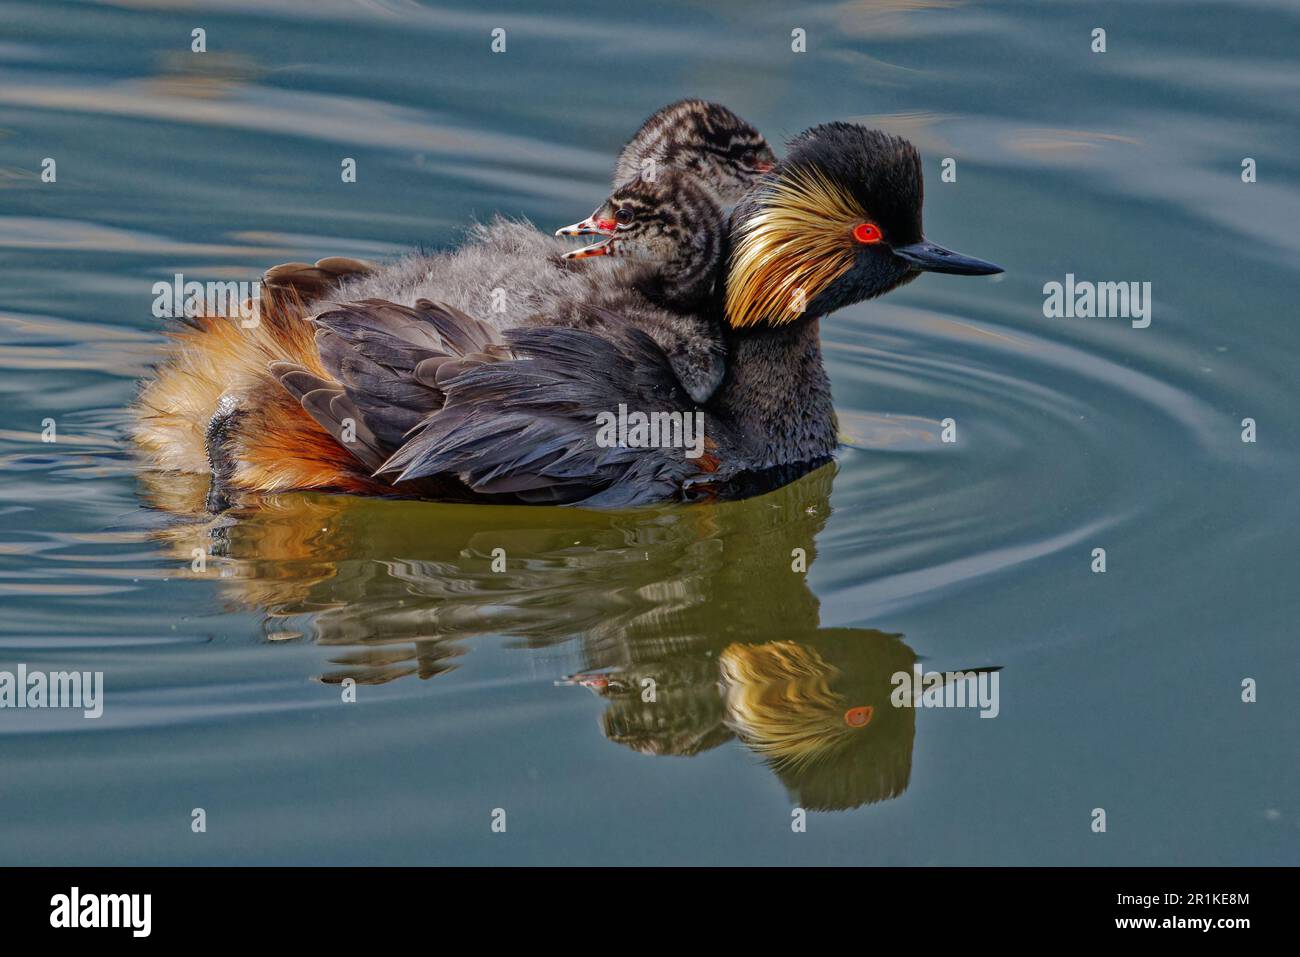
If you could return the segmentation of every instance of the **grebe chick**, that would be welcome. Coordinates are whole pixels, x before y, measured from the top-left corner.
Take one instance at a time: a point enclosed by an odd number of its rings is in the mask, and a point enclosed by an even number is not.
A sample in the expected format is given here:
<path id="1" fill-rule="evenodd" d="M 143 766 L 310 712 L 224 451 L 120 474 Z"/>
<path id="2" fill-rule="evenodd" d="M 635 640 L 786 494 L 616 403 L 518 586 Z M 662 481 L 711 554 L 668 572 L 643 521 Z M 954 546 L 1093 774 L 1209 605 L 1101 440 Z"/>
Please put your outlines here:
<path id="1" fill-rule="evenodd" d="M 596 256 L 623 256 L 655 265 L 633 274 L 631 286 L 642 297 L 626 299 L 605 289 L 582 297 L 588 302 L 598 297 L 605 308 L 624 312 L 631 323 L 650 335 L 665 351 L 679 382 L 695 402 L 706 403 L 726 375 L 723 327 L 715 309 L 709 309 L 722 252 L 725 215 L 722 207 L 732 205 L 777 164 L 773 150 L 758 130 L 725 106 L 693 98 L 671 103 L 650 115 L 621 151 L 614 172 L 614 193 L 588 219 L 556 231 L 559 236 L 598 235 L 615 238 L 565 255 L 565 260 Z M 628 281 L 623 273 L 600 273 L 599 278 L 607 287 Z M 582 325 L 583 308 L 570 312 L 575 325 Z M 645 301 L 660 308 L 646 309 Z"/>
<path id="2" fill-rule="evenodd" d="M 603 298 L 602 306 L 624 317 L 628 324 L 644 331 L 662 348 L 679 382 L 694 402 L 706 403 L 721 383 L 725 373 L 725 343 L 721 320 L 715 308 L 715 289 L 723 257 L 724 216 L 716 201 L 695 175 L 678 170 L 664 170 L 653 181 L 635 179 L 616 189 L 586 222 L 601 223 L 601 241 L 566 254 L 565 259 L 582 260 L 599 256 L 625 257 L 637 265 L 620 278 L 627 286 L 627 295 Z M 581 235 L 591 231 L 582 223 L 560 230 L 559 235 Z M 585 303 L 574 303 L 575 313 L 582 314 Z"/>
<path id="3" fill-rule="evenodd" d="M 697 99 L 685 99 L 661 108 L 647 119 L 620 152 L 614 171 L 613 186 L 617 187 L 633 179 L 655 179 L 661 170 L 676 169 L 694 174 L 714 192 L 722 206 L 734 204 L 764 175 L 776 166 L 776 155 L 760 132 L 725 106 Z"/>
<path id="4" fill-rule="evenodd" d="M 575 271 L 563 268 L 566 245 L 539 233 L 528 224 L 499 218 L 471 229 L 464 247 L 444 257 L 428 278 L 438 277 L 438 299 L 480 316 L 491 314 L 494 325 L 521 325 L 534 312 L 551 312 L 559 300 L 596 296 L 620 280 L 605 274 L 622 272 L 609 261 L 601 261 L 606 268 Z M 724 206 L 732 204 L 776 164 L 772 148 L 755 128 L 724 106 L 699 100 L 682 100 L 660 109 L 647 118 L 618 156 L 614 184 L 618 186 L 644 172 L 649 180 L 662 170 L 678 169 L 695 174 Z M 263 291 L 275 294 L 276 304 L 310 305 L 339 295 L 388 298 L 394 287 L 408 286 L 430 271 L 427 257 L 418 255 L 377 270 L 369 264 L 333 257 L 315 264 L 289 263 L 273 268 L 263 277 Z"/>

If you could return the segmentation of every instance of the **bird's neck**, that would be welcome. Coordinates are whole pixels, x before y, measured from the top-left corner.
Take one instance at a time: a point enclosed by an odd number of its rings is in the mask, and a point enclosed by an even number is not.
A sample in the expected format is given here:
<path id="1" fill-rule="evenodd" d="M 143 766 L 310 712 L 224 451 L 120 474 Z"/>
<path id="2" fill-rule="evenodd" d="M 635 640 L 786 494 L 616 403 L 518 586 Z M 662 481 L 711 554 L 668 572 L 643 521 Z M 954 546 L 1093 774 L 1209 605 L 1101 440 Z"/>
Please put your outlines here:
<path id="1" fill-rule="evenodd" d="M 837 425 L 821 351 L 819 319 L 808 317 L 777 327 L 754 327 L 727 331 L 728 373 L 715 401 L 720 404 L 737 430 L 756 467 L 770 467 L 813 461 L 830 456 L 837 445 Z"/>
<path id="2" fill-rule="evenodd" d="M 716 276 L 714 272 L 704 271 L 693 273 L 674 273 L 670 281 L 666 274 L 656 271 L 648 273 L 633 283 L 639 293 L 652 303 L 673 312 L 685 314 L 697 313 L 711 304 Z"/>
<path id="3" fill-rule="evenodd" d="M 696 313 L 709 306 L 713 300 L 722 261 L 722 247 L 719 229 L 701 229 L 692 239 L 681 254 L 661 265 L 648 267 L 643 275 L 634 283 L 639 292 L 650 301 L 664 308 L 680 313 Z"/>

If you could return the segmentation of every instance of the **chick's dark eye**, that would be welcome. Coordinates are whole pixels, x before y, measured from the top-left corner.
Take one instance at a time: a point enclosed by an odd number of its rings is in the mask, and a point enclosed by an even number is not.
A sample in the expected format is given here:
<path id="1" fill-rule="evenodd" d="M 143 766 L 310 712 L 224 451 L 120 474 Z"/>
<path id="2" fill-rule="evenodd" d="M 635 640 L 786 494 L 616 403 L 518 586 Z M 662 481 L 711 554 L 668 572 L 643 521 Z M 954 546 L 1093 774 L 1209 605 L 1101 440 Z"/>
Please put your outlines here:
<path id="1" fill-rule="evenodd" d="M 742 155 L 741 160 L 744 165 L 751 167 L 755 166 L 757 163 L 757 154 L 752 150 L 747 150 Z"/>
<path id="2" fill-rule="evenodd" d="M 625 225 L 630 224 L 633 219 L 633 213 L 630 208 L 624 207 L 616 211 L 614 219 L 618 224 Z"/>

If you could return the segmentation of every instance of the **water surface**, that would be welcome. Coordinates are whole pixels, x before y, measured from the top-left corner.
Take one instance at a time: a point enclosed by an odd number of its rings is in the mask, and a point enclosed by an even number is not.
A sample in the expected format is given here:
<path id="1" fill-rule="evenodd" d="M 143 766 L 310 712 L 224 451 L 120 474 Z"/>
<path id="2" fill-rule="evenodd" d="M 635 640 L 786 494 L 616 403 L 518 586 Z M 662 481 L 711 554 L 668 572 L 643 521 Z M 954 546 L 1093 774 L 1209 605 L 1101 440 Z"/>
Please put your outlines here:
<path id="1" fill-rule="evenodd" d="M 524 863 L 1201 864 L 1300 863 L 1295 689 L 1300 445 L 1295 418 L 1300 181 L 1300 10 L 1288 3 L 885 3 L 657 5 L 352 3 L 7 3 L 0 20 L 0 666 L 104 671 L 105 714 L 0 710 L 0 863 Z M 455 243 L 469 220 L 501 212 L 560 226 L 594 207 L 619 144 L 652 109 L 686 94 L 724 101 L 777 140 L 818 122 L 854 118 L 909 135 L 925 155 L 929 237 L 1008 267 L 995 281 L 931 276 L 822 323 L 845 446 L 836 462 L 781 490 L 743 502 L 619 511 L 477 508 L 285 494 L 215 519 L 197 517 L 204 482 L 141 472 L 124 438 L 125 411 L 163 336 L 151 288 L 174 275 L 250 280 L 274 263 L 341 255 L 378 258 Z M 891 674 L 923 669 L 999 668 L 1000 714 L 890 708 Z M 1152 282 L 1153 323 L 1043 317 L 1043 283 L 1084 279 Z M 810 809 L 806 833 L 791 831 L 793 807 Z M 342 158 L 357 159 L 357 183 L 340 182 Z M 1107 29 L 1108 53 L 1089 52 L 1096 26 Z M 1242 158 L 1257 160 L 1258 183 L 1241 182 Z M 206 29 L 208 53 L 189 52 L 194 28 Z M 204 572 L 191 569 L 193 548 L 214 553 Z M 43 158 L 57 159 L 57 183 L 41 182 Z M 807 53 L 790 52 L 793 28 L 807 31 Z M 957 182 L 940 181 L 943 158 L 957 159 Z M 1258 681 L 1258 702 L 1241 702 L 1243 679 Z M 207 811 L 207 834 L 190 832 L 196 807 Z M 507 52 L 490 52 L 495 27 L 507 30 Z M 507 811 L 507 833 L 490 831 L 493 809 Z M 869 707 L 871 720 L 855 728 L 842 715 Z"/>

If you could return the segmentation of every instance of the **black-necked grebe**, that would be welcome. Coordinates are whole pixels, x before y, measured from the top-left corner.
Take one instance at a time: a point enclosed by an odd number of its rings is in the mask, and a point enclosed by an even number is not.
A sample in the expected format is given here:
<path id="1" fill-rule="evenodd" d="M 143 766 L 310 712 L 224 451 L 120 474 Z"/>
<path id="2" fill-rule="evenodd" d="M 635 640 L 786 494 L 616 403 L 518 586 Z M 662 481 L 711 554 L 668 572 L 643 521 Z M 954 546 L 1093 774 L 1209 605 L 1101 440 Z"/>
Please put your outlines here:
<path id="1" fill-rule="evenodd" d="M 917 150 L 902 139 L 851 124 L 833 123 L 801 133 L 777 168 L 754 185 L 730 216 L 724 297 L 714 309 L 726 326 L 728 359 L 724 382 L 706 408 L 692 401 L 679 384 L 662 347 L 607 306 L 627 293 L 592 273 L 554 269 L 552 241 L 524 224 L 499 223 L 480 229 L 456 252 L 414 257 L 373 270 L 334 294 L 340 304 L 305 323 L 292 310 L 270 311 L 251 332 L 224 318 L 208 318 L 179 333 L 172 357 L 142 394 L 135 436 L 157 466 L 214 472 L 214 485 L 232 491 L 305 488 L 499 502 L 625 505 L 673 499 L 767 470 L 800 470 L 827 459 L 836 447 L 835 417 L 820 349 L 819 318 L 843 306 L 882 294 L 928 270 L 981 276 L 1001 269 L 924 241 L 921 226 L 922 174 Z M 602 440 L 598 422 L 615 413 L 704 421 L 700 444 L 637 441 L 621 427 L 617 441 Z M 495 285 L 512 286 L 532 297 L 512 313 L 485 309 Z M 583 329 L 556 322 L 577 294 L 593 320 Z"/>

